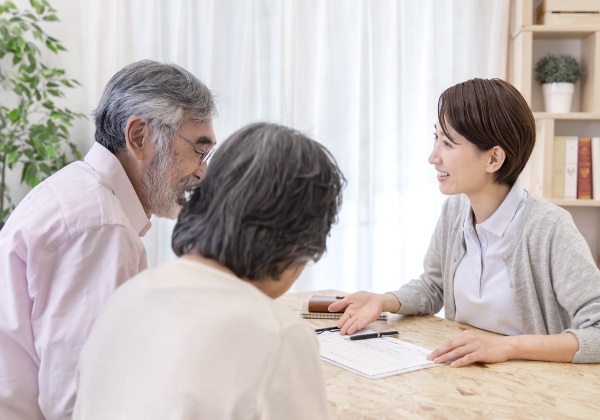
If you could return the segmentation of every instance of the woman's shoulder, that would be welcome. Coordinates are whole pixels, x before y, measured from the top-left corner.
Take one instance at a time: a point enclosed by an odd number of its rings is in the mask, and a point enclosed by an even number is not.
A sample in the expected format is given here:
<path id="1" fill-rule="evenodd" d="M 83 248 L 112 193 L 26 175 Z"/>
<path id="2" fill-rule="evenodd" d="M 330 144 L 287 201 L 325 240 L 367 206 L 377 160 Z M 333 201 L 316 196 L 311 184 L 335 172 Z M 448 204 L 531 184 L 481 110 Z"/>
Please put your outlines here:
<path id="1" fill-rule="evenodd" d="M 570 225 L 574 223 L 571 214 L 566 210 L 550 202 L 543 198 L 530 194 L 527 200 L 526 207 L 526 217 L 528 225 L 537 227 L 544 226 L 551 228 L 558 224 L 562 224 L 566 223 Z"/>
<path id="2" fill-rule="evenodd" d="M 448 197 L 444 202 L 442 209 L 442 214 L 445 216 L 457 216 L 464 213 L 468 207 L 470 203 L 468 197 L 464 194 L 456 194 Z"/>

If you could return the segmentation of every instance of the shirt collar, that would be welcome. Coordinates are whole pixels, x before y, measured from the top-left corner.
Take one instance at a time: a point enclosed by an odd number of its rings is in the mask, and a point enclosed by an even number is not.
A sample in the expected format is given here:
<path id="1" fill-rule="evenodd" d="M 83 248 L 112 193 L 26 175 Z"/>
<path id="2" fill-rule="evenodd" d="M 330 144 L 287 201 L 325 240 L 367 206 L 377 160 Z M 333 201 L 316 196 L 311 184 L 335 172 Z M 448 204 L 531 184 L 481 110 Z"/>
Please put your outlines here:
<path id="1" fill-rule="evenodd" d="M 509 193 L 498 209 L 495 211 L 493 215 L 481 224 L 484 229 L 498 237 L 502 237 L 504 233 L 515 216 L 519 208 L 521 203 L 526 197 L 526 191 L 521 187 L 517 180 L 509 192 Z"/>
<path id="2" fill-rule="evenodd" d="M 98 142 L 94 142 L 92 147 L 83 160 L 92 167 L 101 177 L 107 181 L 113 193 L 117 198 L 121 204 L 122 208 L 131 224 L 140 237 L 143 237 L 151 227 L 151 223 L 143 208 L 141 203 L 124 169 L 116 156 Z"/>
<path id="3" fill-rule="evenodd" d="M 494 212 L 492 216 L 479 225 L 484 229 L 498 237 L 502 237 L 504 233 L 517 213 L 521 203 L 527 197 L 527 193 L 520 185 L 517 180 L 509 192 L 509 193 L 498 209 Z M 469 226 L 473 226 L 473 213 L 472 208 L 469 204 L 463 227 L 464 228 L 468 228 Z"/>

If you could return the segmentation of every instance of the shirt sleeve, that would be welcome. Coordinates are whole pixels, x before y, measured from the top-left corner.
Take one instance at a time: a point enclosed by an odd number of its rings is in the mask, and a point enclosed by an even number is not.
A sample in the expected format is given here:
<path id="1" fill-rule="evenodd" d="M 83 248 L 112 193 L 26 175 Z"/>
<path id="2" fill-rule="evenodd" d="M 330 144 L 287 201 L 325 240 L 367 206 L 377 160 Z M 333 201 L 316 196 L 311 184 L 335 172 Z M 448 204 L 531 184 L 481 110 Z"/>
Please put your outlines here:
<path id="1" fill-rule="evenodd" d="M 566 310 L 571 320 L 571 328 L 564 331 L 574 334 L 579 342 L 579 349 L 574 356 L 573 363 L 600 363 L 600 272 L 594 262 L 587 244 L 573 222 L 564 220 L 557 223 L 551 237 L 550 248 L 550 259 L 552 283 L 558 304 Z"/>
<path id="2" fill-rule="evenodd" d="M 327 403 L 318 345 L 314 332 L 308 325 L 294 324 L 282 332 L 278 348 L 273 356 L 273 361 L 263 383 L 265 390 L 259 404 L 260 418 L 267 420 L 285 419 L 290 420 L 313 420 L 328 419 Z"/>
<path id="3" fill-rule="evenodd" d="M 444 249 L 448 244 L 447 232 L 448 227 L 446 220 L 450 218 L 450 199 L 447 199 L 444 204 L 441 216 L 438 220 L 427 251 L 424 260 L 423 266 L 424 270 L 418 279 L 414 279 L 405 284 L 398 291 L 389 292 L 396 296 L 401 304 L 398 314 L 406 315 L 423 315 L 434 314 L 440 311 L 443 306 L 444 300 L 443 269 L 442 265 L 444 256 Z"/>
<path id="4" fill-rule="evenodd" d="M 39 406 L 47 420 L 70 419 L 75 399 L 76 385 L 76 373 L 79 355 L 95 319 L 111 293 L 121 284 L 146 266 L 145 251 L 138 238 L 134 238 L 125 227 L 118 225 L 105 225 L 85 230 L 66 240 L 44 262 L 34 269 L 29 281 L 33 306 L 31 318 L 35 348 L 40 360 L 38 381 L 39 385 Z"/>

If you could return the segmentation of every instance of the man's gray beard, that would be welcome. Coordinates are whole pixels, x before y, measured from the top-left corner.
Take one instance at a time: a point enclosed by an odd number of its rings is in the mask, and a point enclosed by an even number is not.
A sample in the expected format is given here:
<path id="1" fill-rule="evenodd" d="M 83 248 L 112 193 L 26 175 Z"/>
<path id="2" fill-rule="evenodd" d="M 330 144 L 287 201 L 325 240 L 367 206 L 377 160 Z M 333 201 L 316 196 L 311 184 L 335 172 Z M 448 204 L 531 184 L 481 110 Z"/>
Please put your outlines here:
<path id="1" fill-rule="evenodd" d="M 170 150 L 162 151 L 157 147 L 155 155 L 143 179 L 143 186 L 148 204 L 149 212 L 159 217 L 171 219 L 176 219 L 181 209 L 181 205 L 178 199 L 178 193 L 182 191 L 188 190 L 194 185 L 198 183 L 200 179 L 192 175 L 186 177 L 179 181 L 174 188 L 170 186 L 170 174 L 172 173 L 174 166 L 173 158 Z"/>

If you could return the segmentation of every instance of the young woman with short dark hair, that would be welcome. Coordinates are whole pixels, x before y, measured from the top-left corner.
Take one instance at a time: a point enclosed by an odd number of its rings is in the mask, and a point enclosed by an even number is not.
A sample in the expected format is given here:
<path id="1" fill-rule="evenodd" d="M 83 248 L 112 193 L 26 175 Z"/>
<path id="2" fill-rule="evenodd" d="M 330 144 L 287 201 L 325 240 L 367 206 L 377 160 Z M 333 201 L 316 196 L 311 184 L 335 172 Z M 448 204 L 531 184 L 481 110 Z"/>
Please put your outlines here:
<path id="1" fill-rule="evenodd" d="M 501 338 L 467 331 L 441 345 L 428 357 L 440 363 L 452 361 L 452 366 L 462 366 L 477 361 L 491 363 L 514 359 L 523 359 L 583 363 L 600 363 L 600 274 L 587 245 L 567 211 L 529 193 L 516 182 L 532 152 L 535 141 L 535 120 L 525 100 L 513 86 L 499 79 L 473 79 L 447 89 L 439 99 L 434 146 L 428 162 L 437 169 L 440 192 L 450 196 L 445 202 L 425 258 L 423 274 L 395 291 L 384 294 L 357 292 L 330 306 L 332 312 L 348 307 L 338 324 L 343 334 L 350 334 L 375 320 L 383 310 L 409 315 L 435 314 L 444 306 L 446 318 L 505 335 Z"/>

